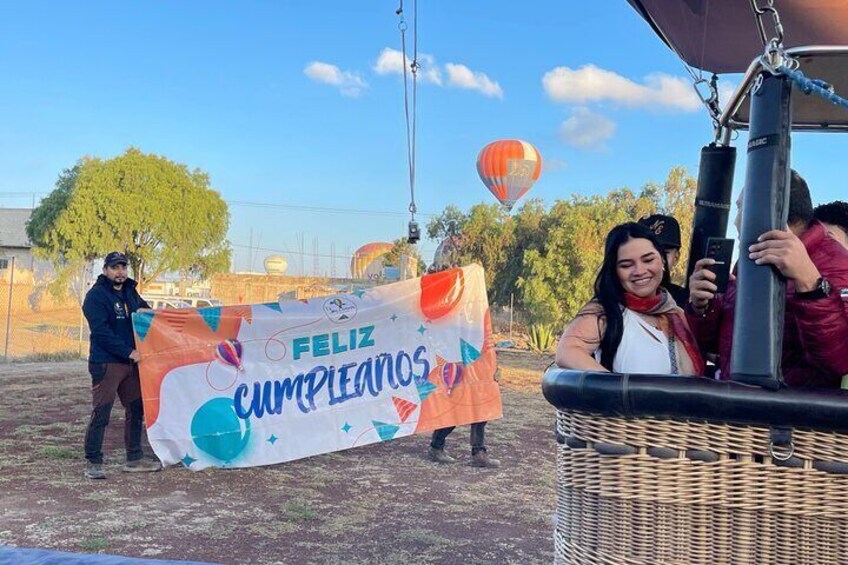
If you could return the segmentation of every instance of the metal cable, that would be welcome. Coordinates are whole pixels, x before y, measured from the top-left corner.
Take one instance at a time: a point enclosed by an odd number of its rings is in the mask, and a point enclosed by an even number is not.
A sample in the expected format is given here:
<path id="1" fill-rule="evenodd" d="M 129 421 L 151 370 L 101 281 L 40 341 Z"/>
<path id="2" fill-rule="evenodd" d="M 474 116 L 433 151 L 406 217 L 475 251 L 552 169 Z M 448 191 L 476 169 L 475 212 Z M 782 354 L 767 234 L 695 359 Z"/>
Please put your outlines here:
<path id="1" fill-rule="evenodd" d="M 399 7 L 396 11 L 400 19 L 398 26 L 401 35 L 403 66 L 404 106 L 407 140 L 410 198 L 409 211 L 414 222 L 417 209 L 415 202 L 415 158 L 417 103 L 417 71 L 418 67 L 417 58 L 417 0 L 413 0 L 414 19 L 413 24 L 413 60 L 409 67 L 412 73 L 412 118 L 410 119 L 408 78 L 407 71 L 407 54 L 406 37 L 407 25 L 403 13 L 403 0 L 400 0 Z"/>

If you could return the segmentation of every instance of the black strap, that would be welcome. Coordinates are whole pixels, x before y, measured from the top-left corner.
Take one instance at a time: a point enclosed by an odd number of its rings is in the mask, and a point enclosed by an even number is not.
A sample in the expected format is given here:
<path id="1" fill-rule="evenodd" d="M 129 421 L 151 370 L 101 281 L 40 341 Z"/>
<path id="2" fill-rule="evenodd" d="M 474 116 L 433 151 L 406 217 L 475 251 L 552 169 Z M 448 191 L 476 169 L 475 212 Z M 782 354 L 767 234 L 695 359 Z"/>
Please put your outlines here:
<path id="1" fill-rule="evenodd" d="M 792 445 L 792 435 L 793 429 L 786 427 L 772 427 L 770 430 L 770 443 L 775 446 L 782 447 L 787 447 Z"/>

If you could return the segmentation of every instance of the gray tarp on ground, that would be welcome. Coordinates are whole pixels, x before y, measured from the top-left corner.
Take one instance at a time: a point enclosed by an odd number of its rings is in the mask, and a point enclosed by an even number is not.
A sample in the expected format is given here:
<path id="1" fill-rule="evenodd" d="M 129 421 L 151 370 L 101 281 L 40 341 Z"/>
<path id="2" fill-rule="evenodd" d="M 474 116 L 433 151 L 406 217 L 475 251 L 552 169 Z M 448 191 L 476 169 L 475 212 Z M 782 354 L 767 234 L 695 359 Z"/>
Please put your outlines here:
<path id="1" fill-rule="evenodd" d="M 715 73 L 744 72 L 755 57 L 764 52 L 750 0 L 627 0 L 664 40 L 691 66 Z M 775 0 L 774 5 L 778 11 L 785 31 L 784 46 L 789 47 L 816 45 L 848 45 L 848 0 Z M 765 30 L 769 40 L 774 32 L 771 16 L 765 15 Z M 767 6 L 767 0 L 757 0 L 759 6 Z"/>
<path id="2" fill-rule="evenodd" d="M 78 554 L 37 549 L 14 548 L 0 546 L 0 565 L 178 565 L 212 565 L 214 564 L 183 561 L 140 559 L 117 556 L 86 554 Z"/>

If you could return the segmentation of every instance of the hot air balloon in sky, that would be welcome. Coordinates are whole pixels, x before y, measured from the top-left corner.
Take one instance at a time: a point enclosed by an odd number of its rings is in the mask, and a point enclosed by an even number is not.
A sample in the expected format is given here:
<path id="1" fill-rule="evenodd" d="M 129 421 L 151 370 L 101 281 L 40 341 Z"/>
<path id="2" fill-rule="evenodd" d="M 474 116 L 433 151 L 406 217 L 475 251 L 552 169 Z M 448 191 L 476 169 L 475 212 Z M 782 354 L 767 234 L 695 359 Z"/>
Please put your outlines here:
<path id="1" fill-rule="evenodd" d="M 493 195 L 504 205 L 507 210 L 511 210 L 518 199 L 528 192 L 540 175 L 542 162 L 541 156 L 537 149 L 529 143 L 518 140 L 499 140 L 486 145 L 479 154 L 477 161 L 477 170 L 482 181 Z"/>
<path id="2" fill-rule="evenodd" d="M 383 256 L 389 252 L 393 247 L 393 243 L 381 242 L 374 242 L 362 246 L 354 253 L 351 259 L 351 276 L 356 279 L 365 279 L 380 278 L 383 273 L 383 266 L 382 262 Z"/>

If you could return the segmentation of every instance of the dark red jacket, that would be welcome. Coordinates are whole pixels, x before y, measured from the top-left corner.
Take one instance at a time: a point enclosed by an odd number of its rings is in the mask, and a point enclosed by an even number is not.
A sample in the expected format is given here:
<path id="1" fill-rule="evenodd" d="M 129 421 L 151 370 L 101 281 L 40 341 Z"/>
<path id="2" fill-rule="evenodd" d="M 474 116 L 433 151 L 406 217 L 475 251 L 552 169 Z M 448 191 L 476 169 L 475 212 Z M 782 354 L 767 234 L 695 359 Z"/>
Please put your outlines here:
<path id="1" fill-rule="evenodd" d="M 823 277 L 827 278 L 834 290 L 827 299 L 804 301 L 795 299 L 793 282 L 788 280 L 782 359 L 782 370 L 785 382 L 790 386 L 839 387 L 842 376 L 848 374 L 848 252 L 837 242 L 828 236 L 823 226 L 814 221 L 800 238 L 813 262 Z M 726 294 L 716 296 L 704 316 L 696 315 L 689 304 L 686 309 L 689 324 L 703 352 L 718 353 L 722 379 L 729 379 L 736 292 L 736 281 L 730 281 Z"/>

